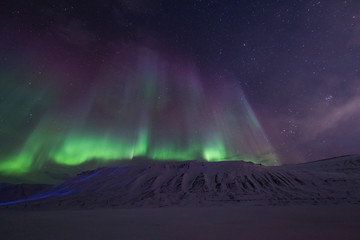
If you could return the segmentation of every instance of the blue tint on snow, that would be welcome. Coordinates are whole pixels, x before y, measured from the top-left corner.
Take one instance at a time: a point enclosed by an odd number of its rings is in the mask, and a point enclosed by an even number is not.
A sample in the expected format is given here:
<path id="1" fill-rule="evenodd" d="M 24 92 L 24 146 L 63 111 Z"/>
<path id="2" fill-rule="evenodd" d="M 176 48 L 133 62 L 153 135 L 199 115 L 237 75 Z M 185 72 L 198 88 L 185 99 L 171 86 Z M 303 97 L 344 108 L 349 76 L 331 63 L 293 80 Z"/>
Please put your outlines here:
<path id="1" fill-rule="evenodd" d="M 58 190 L 51 192 L 47 192 L 38 194 L 28 198 L 12 201 L 1 203 L 0 202 L 0 206 L 13 205 L 11 204 L 23 203 L 32 201 L 39 200 L 51 197 L 64 196 L 72 193 L 76 191 L 76 189 L 70 190 L 68 190 L 68 186 L 66 186 Z"/>

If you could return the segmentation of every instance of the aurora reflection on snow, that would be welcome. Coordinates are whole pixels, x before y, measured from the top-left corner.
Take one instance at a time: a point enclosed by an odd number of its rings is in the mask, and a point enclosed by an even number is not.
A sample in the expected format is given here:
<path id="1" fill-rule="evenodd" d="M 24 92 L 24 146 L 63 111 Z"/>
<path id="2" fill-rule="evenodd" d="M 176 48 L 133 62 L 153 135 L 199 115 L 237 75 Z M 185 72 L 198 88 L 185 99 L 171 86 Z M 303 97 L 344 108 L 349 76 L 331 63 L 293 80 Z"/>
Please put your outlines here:
<path id="1" fill-rule="evenodd" d="M 240 159 L 270 165 L 277 164 L 277 158 L 272 152 L 272 147 L 245 96 L 234 79 L 222 76 L 220 80 L 213 76 L 205 76 L 190 60 L 182 58 L 174 59 L 161 54 L 157 51 L 138 47 L 134 47 L 101 67 L 97 74 L 88 75 L 88 79 L 84 80 L 84 74 L 72 74 L 69 78 L 60 79 L 65 76 L 59 73 L 61 69 L 56 61 L 50 63 L 52 69 L 59 69 L 55 73 L 45 72 L 38 76 L 35 70 L 23 69 L 21 74 L 6 69 L 0 73 L 0 77 L 8 83 L 8 87 L 0 90 L 5 99 L 0 107 L 0 112 L 3 117 L 1 142 L 5 143 L 0 146 L 0 173 L 8 175 L 25 173 L 41 169 L 47 160 L 64 165 L 78 165 L 94 159 L 105 164 L 118 160 L 145 157 L 157 160 L 184 160 L 203 159 L 209 161 L 236 160 Z M 74 68 L 72 73 L 79 71 Z"/>

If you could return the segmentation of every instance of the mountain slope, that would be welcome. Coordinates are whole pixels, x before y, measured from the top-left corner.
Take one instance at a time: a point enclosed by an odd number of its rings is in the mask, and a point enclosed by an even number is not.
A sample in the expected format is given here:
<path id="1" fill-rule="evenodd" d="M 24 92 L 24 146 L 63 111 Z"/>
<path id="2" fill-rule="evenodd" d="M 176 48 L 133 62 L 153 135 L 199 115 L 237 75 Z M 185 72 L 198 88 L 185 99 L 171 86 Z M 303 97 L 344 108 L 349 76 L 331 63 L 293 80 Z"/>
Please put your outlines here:
<path id="1" fill-rule="evenodd" d="M 145 164 L 110 167 L 84 172 L 61 184 L 53 186 L 29 198 L 1 204 L 10 205 L 40 207 L 58 207 L 62 208 L 83 207 L 122 207 L 186 205 L 262 204 L 333 204 L 345 202 L 354 203 L 360 203 L 360 156 L 346 156 L 344 157 L 303 164 L 273 167 L 269 167 L 241 161 L 233 162 L 200 162 L 196 161 L 180 162 L 156 162 Z"/>

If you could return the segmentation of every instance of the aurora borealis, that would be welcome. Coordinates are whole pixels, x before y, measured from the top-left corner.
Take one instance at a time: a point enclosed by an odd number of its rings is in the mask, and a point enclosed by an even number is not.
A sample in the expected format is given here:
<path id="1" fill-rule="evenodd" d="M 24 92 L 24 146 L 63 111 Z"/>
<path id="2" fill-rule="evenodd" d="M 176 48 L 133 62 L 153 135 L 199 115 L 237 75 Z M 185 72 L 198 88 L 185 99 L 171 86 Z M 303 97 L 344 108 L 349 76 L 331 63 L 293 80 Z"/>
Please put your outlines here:
<path id="1" fill-rule="evenodd" d="M 5 73 L 3 78 L 13 78 L 12 86 L 4 93 L 10 103 L 2 112 L 14 109 L 5 121 L 6 125 L 4 137 L 13 141 L 13 148 L 3 144 L 0 166 L 0 171 L 4 174 L 25 173 L 32 170 L 41 168 L 45 161 L 53 161 L 58 164 L 69 165 L 78 165 L 91 160 L 104 162 L 142 157 L 158 160 L 184 160 L 203 159 L 209 161 L 233 160 L 240 159 L 268 164 L 276 164 L 277 160 L 275 156 L 270 156 L 266 159 L 260 155 L 271 151 L 271 146 L 244 94 L 234 80 L 228 79 L 228 83 L 219 85 L 215 88 L 206 87 L 203 83 L 203 79 L 210 76 L 202 76 L 196 65 L 186 58 L 168 58 L 157 51 L 142 47 L 132 46 L 106 64 L 99 72 L 97 76 L 91 79 L 91 84 L 81 82 L 81 89 L 71 90 L 71 81 L 53 81 L 45 73 L 33 83 L 29 78 L 29 72 L 20 76 L 15 73 Z M 27 133 L 20 130 L 23 125 L 27 129 Z M 15 108 L 23 104 L 22 109 Z"/>
<path id="2" fill-rule="evenodd" d="M 21 176 L 26 174 L 69 169 L 92 163 L 99 167 L 140 159 L 171 161 L 199 160 L 212 161 L 242 160 L 269 165 L 303 162 L 358 152 L 360 108 L 360 62 L 359 19 L 360 3 L 353 1 L 325 2 L 319 1 L 207 1 L 122 0 L 74 2 L 69 0 L 39 1 L 5 1 L 0 13 L 0 176 Z"/>

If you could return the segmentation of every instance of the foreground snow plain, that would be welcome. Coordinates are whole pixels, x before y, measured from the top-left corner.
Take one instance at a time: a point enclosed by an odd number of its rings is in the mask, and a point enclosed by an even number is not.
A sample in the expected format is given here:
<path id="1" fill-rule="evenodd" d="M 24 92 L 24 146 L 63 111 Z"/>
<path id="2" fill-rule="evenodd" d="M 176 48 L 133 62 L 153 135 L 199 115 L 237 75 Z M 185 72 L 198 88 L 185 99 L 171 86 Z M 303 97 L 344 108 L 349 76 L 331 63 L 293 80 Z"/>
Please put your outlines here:
<path id="1" fill-rule="evenodd" d="M 89 240 L 98 239 L 152 239 L 156 240 L 167 239 L 179 240 L 188 239 L 230 239 L 259 240 L 263 239 L 270 240 L 286 239 L 299 240 L 307 239 L 328 240 L 360 240 L 360 205 L 346 204 L 344 205 L 318 206 L 270 206 L 192 207 L 145 208 L 131 209 L 53 210 L 19 210 L 4 209 L 0 210 L 0 231 L 1 239 L 14 240 L 20 240 L 51 239 L 55 240 L 70 239 L 85 239 Z"/>

